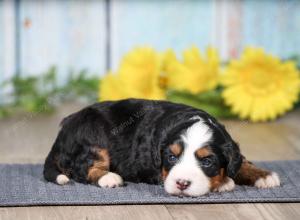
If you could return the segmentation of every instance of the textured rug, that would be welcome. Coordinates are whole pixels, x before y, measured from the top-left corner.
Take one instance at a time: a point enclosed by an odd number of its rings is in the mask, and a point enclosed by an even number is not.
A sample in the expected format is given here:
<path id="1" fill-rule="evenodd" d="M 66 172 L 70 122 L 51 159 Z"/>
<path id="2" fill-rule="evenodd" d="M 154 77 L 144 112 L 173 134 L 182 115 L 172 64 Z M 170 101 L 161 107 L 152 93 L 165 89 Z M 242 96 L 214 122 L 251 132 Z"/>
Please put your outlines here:
<path id="1" fill-rule="evenodd" d="M 199 197 L 195 198 L 171 196 L 165 193 L 163 187 L 154 185 L 129 183 L 124 187 L 109 189 L 103 189 L 97 186 L 80 184 L 72 182 L 68 185 L 62 186 L 47 182 L 42 178 L 42 165 L 22 164 L 16 164 L 10 165 L 4 164 L 0 164 L 0 206 L 26 206 L 49 205 L 92 205 L 115 204 L 136 204 L 189 203 L 238 203 L 261 202 L 300 202 L 300 161 L 274 161 L 272 162 L 256 162 L 256 164 L 267 169 L 276 171 L 280 176 L 282 184 L 280 187 L 269 189 L 258 189 L 253 187 L 237 186 L 234 191 L 222 193 L 212 193 Z"/>

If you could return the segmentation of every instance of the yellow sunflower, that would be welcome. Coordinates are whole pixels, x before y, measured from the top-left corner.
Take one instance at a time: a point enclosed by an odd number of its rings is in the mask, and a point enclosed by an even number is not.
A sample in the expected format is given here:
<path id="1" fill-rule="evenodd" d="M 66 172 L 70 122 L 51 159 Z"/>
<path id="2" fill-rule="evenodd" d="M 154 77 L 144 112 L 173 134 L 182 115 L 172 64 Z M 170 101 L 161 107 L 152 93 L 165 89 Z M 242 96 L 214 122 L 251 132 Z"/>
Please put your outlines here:
<path id="1" fill-rule="evenodd" d="M 161 66 L 163 74 L 166 74 L 171 73 L 173 64 L 177 62 L 178 62 L 175 52 L 171 49 L 168 49 L 167 51 L 161 54 L 162 64 L 162 66 Z"/>
<path id="2" fill-rule="evenodd" d="M 127 98 L 127 91 L 126 93 L 123 89 L 123 84 L 121 81 L 118 77 L 118 74 L 109 73 L 104 77 L 102 78 L 99 92 L 99 96 L 101 101 L 112 100 L 116 100 L 123 99 Z"/>
<path id="3" fill-rule="evenodd" d="M 165 99 L 165 90 L 160 87 L 160 83 L 161 61 L 160 55 L 155 52 L 154 49 L 147 47 L 140 47 L 142 48 L 137 48 L 128 53 L 123 59 L 121 63 L 120 67 L 116 74 L 109 74 L 103 78 L 101 83 L 100 90 L 100 100 L 114 100 L 128 98 L 162 99 Z"/>
<path id="4" fill-rule="evenodd" d="M 227 68 L 222 76 L 222 83 L 225 87 L 222 95 L 228 105 L 231 106 L 233 112 L 237 114 L 242 118 L 248 118 L 252 121 L 264 121 L 274 119 L 278 116 L 291 109 L 297 100 L 299 91 L 300 83 L 299 73 L 294 62 L 290 61 L 283 62 L 277 57 L 265 53 L 263 49 L 257 48 L 246 48 L 240 59 L 231 61 Z"/>
<path id="5" fill-rule="evenodd" d="M 196 47 L 192 47 L 183 53 L 183 62 L 179 62 L 174 56 L 169 55 L 172 62 L 168 66 L 167 72 L 168 80 L 168 84 L 169 88 L 176 90 L 188 91 L 194 94 L 214 89 L 217 85 L 218 79 L 219 61 L 219 57 L 216 50 L 212 48 L 208 48 L 206 52 L 206 57 L 204 57 Z"/>

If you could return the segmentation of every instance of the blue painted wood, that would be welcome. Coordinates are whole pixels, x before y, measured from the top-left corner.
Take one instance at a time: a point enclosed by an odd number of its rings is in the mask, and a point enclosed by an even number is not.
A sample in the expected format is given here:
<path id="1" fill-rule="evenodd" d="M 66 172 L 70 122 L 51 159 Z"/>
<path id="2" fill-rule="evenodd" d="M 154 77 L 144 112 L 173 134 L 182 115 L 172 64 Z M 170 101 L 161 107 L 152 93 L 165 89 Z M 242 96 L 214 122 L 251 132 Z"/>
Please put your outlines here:
<path id="1" fill-rule="evenodd" d="M 21 0 L 14 0 L 14 5 L 15 19 L 14 23 L 15 33 L 15 40 L 14 44 L 15 54 L 15 74 L 18 76 L 20 76 L 21 72 L 21 40 L 20 42 L 21 35 L 20 37 L 21 28 L 20 9 L 20 4 Z"/>
<path id="2" fill-rule="evenodd" d="M 266 49 L 266 51 L 276 54 L 282 57 L 288 57 L 294 54 L 300 54 L 300 42 L 299 44 L 300 36 L 300 1 L 296 0 L 282 1 L 266 0 L 262 1 L 254 0 L 248 0 L 243 3 L 243 12 L 242 41 L 243 45 L 253 45 L 262 47 Z"/>
<path id="3" fill-rule="evenodd" d="M 14 55 L 13 46 L 14 48 L 14 5 L 13 1 L 9 1 L 5 0 L 6 1 L 0 1 L 0 81 L 2 78 L 2 80 L 12 75 L 12 71 L 14 71 L 13 65 Z"/>
<path id="4" fill-rule="evenodd" d="M 13 76 L 15 72 L 15 50 L 14 52 L 15 47 L 14 42 L 15 44 L 15 30 L 14 25 L 15 19 L 14 6 L 14 1 L 8 0 L 2 0 L 0 3 L 0 84 L 7 80 Z M 0 86 L 0 103 L 9 102 L 10 100 L 9 96 L 6 94 L 10 94 L 11 88 L 9 86 L 4 89 Z"/>
<path id="5" fill-rule="evenodd" d="M 20 15 L 22 24 L 21 31 L 21 67 L 23 75 L 34 74 L 39 74 L 43 72 L 53 65 L 57 66 L 59 71 L 62 82 L 70 69 L 77 71 L 84 69 L 88 69 L 88 71 L 99 75 L 105 73 L 105 8 L 104 1 L 64 1 L 58 0 L 46 1 L 24 0 L 21 3 Z"/>
<path id="6" fill-rule="evenodd" d="M 167 48 L 174 48 L 177 53 L 192 45 L 196 45 L 202 50 L 209 44 L 217 45 L 227 59 L 235 46 L 238 50 L 244 46 L 251 45 L 264 47 L 269 52 L 285 57 L 295 54 L 300 54 L 299 38 L 300 34 L 300 1 L 296 0 L 277 1 L 271 0 L 260 1 L 256 0 L 235 1 L 219 0 L 211 1 L 179 0 L 175 1 L 169 0 L 111 0 L 77 1 L 55 0 L 48 1 L 20 0 L 20 50 L 20 67 L 23 75 L 34 74 L 39 74 L 45 71 L 52 65 L 58 66 L 61 80 L 67 75 L 68 70 L 72 68 L 77 71 L 86 68 L 95 73 L 103 75 L 106 71 L 106 48 L 110 49 L 112 65 L 115 69 L 123 55 L 134 47 L 141 45 L 150 45 L 161 51 Z M 0 81 L 14 73 L 16 65 L 15 61 L 14 40 L 16 36 L 14 30 L 14 0 L 0 0 Z M 106 24 L 105 11 L 109 9 L 105 7 L 105 2 L 110 2 L 110 21 Z M 110 33 L 111 39 L 105 39 L 108 23 L 112 31 Z M 240 24 L 236 25 L 233 32 L 232 19 L 239 20 Z M 239 35 L 235 38 L 230 37 L 230 31 Z M 106 45 L 106 41 L 110 41 L 111 45 Z M 223 5 L 220 10 L 219 5 Z"/>
<path id="7" fill-rule="evenodd" d="M 3 1 L 0 1 L 0 85 L 3 78 L 3 74 L 4 76 L 3 70 L 4 72 L 3 68 L 4 62 L 4 41 L 3 43 L 4 39 L 3 40 L 4 36 L 4 17 L 3 12 L 4 8 Z"/>
<path id="8" fill-rule="evenodd" d="M 116 69 L 120 59 L 124 54 L 135 46 L 148 45 L 152 46 L 159 50 L 164 50 L 167 48 L 174 48 L 176 52 L 180 52 L 190 46 L 195 45 L 202 49 L 213 42 L 212 32 L 213 34 L 213 1 L 194 1 L 190 0 L 180 1 L 163 0 L 165 1 L 154 0 L 150 1 L 146 0 L 141 0 L 137 1 L 133 0 L 112 0 L 111 10 L 111 22 L 112 62 L 112 66 Z"/>

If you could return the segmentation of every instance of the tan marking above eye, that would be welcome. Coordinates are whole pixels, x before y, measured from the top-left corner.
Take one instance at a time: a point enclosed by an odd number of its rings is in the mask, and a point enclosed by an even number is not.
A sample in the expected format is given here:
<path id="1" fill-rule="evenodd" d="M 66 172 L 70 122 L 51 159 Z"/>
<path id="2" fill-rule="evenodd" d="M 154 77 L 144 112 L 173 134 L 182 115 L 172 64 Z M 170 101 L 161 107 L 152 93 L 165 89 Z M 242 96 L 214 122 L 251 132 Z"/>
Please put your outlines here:
<path id="1" fill-rule="evenodd" d="M 210 147 L 208 146 L 204 146 L 206 147 L 203 147 L 197 150 L 196 153 L 197 157 L 201 158 L 209 156 L 213 154 Z"/>
<path id="2" fill-rule="evenodd" d="M 182 152 L 183 150 L 181 145 L 177 143 L 173 144 L 169 146 L 171 151 L 175 156 L 179 156 Z"/>

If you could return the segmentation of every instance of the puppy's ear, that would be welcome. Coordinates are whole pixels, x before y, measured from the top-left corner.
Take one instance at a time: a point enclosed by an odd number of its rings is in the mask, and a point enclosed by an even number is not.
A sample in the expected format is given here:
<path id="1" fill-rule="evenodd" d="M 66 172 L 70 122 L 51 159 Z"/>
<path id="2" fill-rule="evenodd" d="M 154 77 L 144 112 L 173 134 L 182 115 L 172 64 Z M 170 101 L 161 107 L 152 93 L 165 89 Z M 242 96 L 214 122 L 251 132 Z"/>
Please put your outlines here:
<path id="1" fill-rule="evenodd" d="M 231 178 L 234 178 L 239 170 L 241 166 L 243 157 L 242 156 L 240 153 L 240 150 L 238 144 L 233 141 L 231 141 L 222 146 L 223 154 L 227 163 L 227 176 Z"/>

